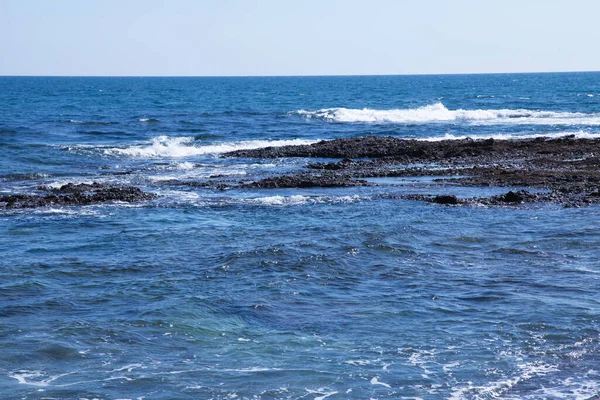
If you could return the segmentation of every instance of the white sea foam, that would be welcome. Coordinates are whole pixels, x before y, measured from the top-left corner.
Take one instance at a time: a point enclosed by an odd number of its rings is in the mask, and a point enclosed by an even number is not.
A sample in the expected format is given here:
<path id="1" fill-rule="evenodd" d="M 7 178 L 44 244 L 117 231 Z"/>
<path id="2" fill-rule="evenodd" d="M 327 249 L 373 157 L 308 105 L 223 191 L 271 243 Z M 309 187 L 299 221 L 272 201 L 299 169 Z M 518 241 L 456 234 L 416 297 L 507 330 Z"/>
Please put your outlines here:
<path id="1" fill-rule="evenodd" d="M 194 141 L 194 137 L 178 137 L 160 136 L 151 139 L 149 143 L 141 144 L 123 148 L 116 147 L 103 149 L 104 153 L 110 155 L 122 155 L 143 158 L 149 158 L 168 157 L 177 158 L 211 154 L 216 154 L 239 150 L 244 150 L 275 146 L 298 145 L 311 144 L 317 141 L 296 139 L 288 140 L 255 140 L 221 143 L 209 145 L 197 145 Z"/>
<path id="2" fill-rule="evenodd" d="M 321 395 L 314 398 L 314 400 L 323 400 L 328 397 L 336 394 L 339 392 L 335 391 L 327 392 L 325 388 L 319 388 L 315 390 L 310 389 L 306 389 L 309 395 L 310 394 L 314 394 Z"/>
<path id="3" fill-rule="evenodd" d="M 70 183 L 77 185 L 80 184 L 86 184 L 91 185 L 95 182 L 90 180 L 73 178 L 74 179 L 67 179 L 56 181 L 50 183 L 45 185 L 47 187 L 51 189 L 60 189 L 61 187 Z"/>
<path id="4" fill-rule="evenodd" d="M 152 182 L 157 182 L 174 180 L 207 178 L 213 176 L 240 176 L 247 175 L 248 172 L 239 168 L 216 168 L 211 169 L 197 169 L 186 171 L 177 175 L 172 174 L 150 175 L 145 177 Z"/>
<path id="5" fill-rule="evenodd" d="M 121 372 L 123 371 L 132 372 L 133 369 L 142 367 L 142 364 L 140 363 L 136 363 L 134 364 L 130 364 L 107 372 L 110 372 L 108 373 L 117 372 Z"/>
<path id="6" fill-rule="evenodd" d="M 297 195 L 291 196 L 271 196 L 256 198 L 248 199 L 247 202 L 254 204 L 258 204 L 274 206 L 281 206 L 288 205 L 286 206 L 301 205 L 306 204 L 310 202 L 315 202 L 310 196 Z"/>
<path id="7" fill-rule="evenodd" d="M 371 360 L 348 360 L 344 362 L 344 363 L 355 366 L 363 366 L 372 364 L 374 362 Z M 379 360 L 374 360 L 377 362 L 381 361 L 378 359 Z"/>
<path id="8" fill-rule="evenodd" d="M 369 200 L 370 198 L 356 195 L 348 196 L 308 196 L 300 195 L 284 196 L 277 195 L 273 196 L 245 199 L 246 203 L 271 206 L 295 206 L 309 204 L 329 203 L 333 204 L 338 203 L 347 203 L 358 202 L 364 200 Z"/>
<path id="9" fill-rule="evenodd" d="M 389 388 L 391 388 L 391 385 L 388 384 L 380 381 L 379 382 L 378 377 L 373 377 L 370 381 L 371 384 L 374 385 L 380 385 Z"/>
<path id="10" fill-rule="evenodd" d="M 562 399 L 585 400 L 589 400 L 596 399 L 600 391 L 600 381 L 595 376 L 595 379 L 584 379 L 568 378 L 557 384 L 556 384 L 551 387 L 545 387 L 536 391 L 533 395 L 524 397 L 526 399 Z"/>
<path id="11" fill-rule="evenodd" d="M 39 371 L 21 370 L 9 373 L 9 377 L 17 380 L 19 384 L 22 384 L 39 387 L 47 387 L 53 382 L 64 376 L 70 375 L 76 372 L 71 372 L 57 375 L 53 376 L 48 376 L 43 372 Z"/>
<path id="12" fill-rule="evenodd" d="M 449 374 L 451 374 L 453 368 L 460 366 L 460 363 L 458 362 L 449 362 L 451 363 L 443 364 L 442 366 L 444 373 Z"/>
<path id="13" fill-rule="evenodd" d="M 505 397 L 505 394 L 511 390 L 516 385 L 522 382 L 528 381 L 539 376 L 545 376 L 548 374 L 559 371 L 556 365 L 545 364 L 540 362 L 533 362 L 529 363 L 524 363 L 517 365 L 520 371 L 516 375 L 508 377 L 482 385 L 475 385 L 471 382 L 468 382 L 465 387 L 455 388 L 448 400 L 477 399 L 501 398 L 512 399 L 511 397 Z"/>
<path id="14" fill-rule="evenodd" d="M 34 214 L 47 215 L 54 215 L 77 216 L 99 216 L 100 212 L 95 208 L 91 208 L 94 206 L 86 206 L 82 207 L 78 207 L 56 208 L 41 208 L 30 211 Z"/>
<path id="15" fill-rule="evenodd" d="M 277 368 L 256 367 L 247 367 L 249 368 L 231 369 L 224 369 L 219 371 L 230 372 L 234 372 L 249 373 L 260 372 L 281 371 L 281 369 Z"/>
<path id="16" fill-rule="evenodd" d="M 176 169 L 187 170 L 192 169 L 196 166 L 192 163 L 190 162 L 183 162 L 181 163 L 177 163 L 175 166 Z"/>
<path id="17" fill-rule="evenodd" d="M 149 170 L 162 171 L 172 171 L 187 170 L 191 170 L 202 167 L 210 166 L 212 165 L 196 164 L 192 162 L 184 161 L 186 162 L 174 162 L 169 164 L 165 164 L 153 165 Z"/>
<path id="18" fill-rule="evenodd" d="M 342 123 L 395 123 L 399 124 L 416 123 L 449 122 L 449 123 L 460 122 L 476 125 L 499 124 L 572 125 L 600 125 L 600 113 L 589 114 L 574 112 L 563 112 L 517 109 L 487 109 L 467 110 L 463 109 L 449 110 L 442 102 L 417 108 L 380 110 L 367 108 L 361 109 L 335 108 L 322 109 L 314 111 L 300 110 L 295 113 L 308 118 L 315 118 Z"/>
<path id="19" fill-rule="evenodd" d="M 462 135 L 446 134 L 442 136 L 436 136 L 421 138 L 416 138 L 416 140 L 431 141 L 454 140 L 461 140 L 469 138 L 476 139 L 490 139 L 501 140 L 524 139 L 547 138 L 551 139 L 562 138 L 568 136 L 572 136 L 578 139 L 596 139 L 600 138 L 600 132 L 597 133 L 584 131 L 579 130 L 575 132 L 567 131 L 539 134 L 498 134 L 466 135 Z"/>
<path id="20" fill-rule="evenodd" d="M 420 368 L 423 372 L 422 376 L 425 377 L 434 372 L 428 368 L 428 365 L 432 364 L 435 357 L 435 351 L 431 350 L 432 351 L 421 349 L 412 349 L 412 353 L 409 357 L 408 361 L 414 366 Z"/>
<path id="21" fill-rule="evenodd" d="M 154 192 L 162 197 L 165 202 L 163 204 L 167 205 L 174 201 L 176 204 L 185 203 L 200 207 L 209 206 L 249 205 L 254 206 L 279 207 L 290 207 L 307 205 L 326 204 L 352 203 L 371 200 L 371 197 L 360 196 L 356 195 L 348 196 L 311 196 L 299 195 L 283 196 L 279 195 L 253 198 L 247 198 L 204 196 L 200 196 L 197 192 L 190 191 L 168 190 L 162 189 Z M 355 362 L 351 360 L 349 363 Z"/>

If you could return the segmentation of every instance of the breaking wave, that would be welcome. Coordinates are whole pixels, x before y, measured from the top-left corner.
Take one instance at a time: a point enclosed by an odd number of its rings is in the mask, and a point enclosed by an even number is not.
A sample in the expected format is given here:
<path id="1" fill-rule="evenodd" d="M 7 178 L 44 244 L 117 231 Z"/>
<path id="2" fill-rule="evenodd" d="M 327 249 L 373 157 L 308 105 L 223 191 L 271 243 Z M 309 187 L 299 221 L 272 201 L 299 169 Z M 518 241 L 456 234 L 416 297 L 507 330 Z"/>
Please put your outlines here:
<path id="1" fill-rule="evenodd" d="M 455 135 L 450 133 L 440 136 L 433 136 L 421 138 L 415 138 L 416 140 L 431 141 L 454 140 L 463 140 L 468 138 L 480 140 L 487 139 L 503 140 L 524 139 L 531 139 L 542 138 L 555 139 L 569 137 L 580 139 L 600 139 L 600 132 L 597 133 L 584 131 L 578 131 L 574 132 L 568 131 L 549 133 L 535 134 L 498 134 L 464 135 Z"/>
<path id="2" fill-rule="evenodd" d="M 270 206 L 295 206 L 309 204 L 319 204 L 323 203 L 330 204 L 359 202 L 366 200 L 370 200 L 370 197 L 362 197 L 357 195 L 337 196 L 308 196 L 300 195 L 284 196 L 276 195 L 274 196 L 270 196 L 246 199 L 242 202 L 250 204 Z"/>
<path id="3" fill-rule="evenodd" d="M 417 108 L 380 110 L 364 108 L 365 109 L 330 108 L 313 111 L 302 110 L 296 111 L 296 114 L 309 118 L 321 119 L 333 122 L 344 123 L 393 123 L 397 124 L 446 122 L 447 123 L 460 122 L 475 125 L 498 124 L 523 124 L 546 125 L 600 125 L 600 113 L 589 114 L 574 112 L 561 112 L 520 109 L 510 110 L 512 109 L 466 110 L 462 109 L 450 110 L 441 103 L 438 103 Z"/>
<path id="4" fill-rule="evenodd" d="M 315 143 L 317 140 L 303 140 L 299 139 L 285 140 L 254 140 L 222 143 L 207 145 L 197 145 L 194 137 L 176 137 L 160 136 L 151 139 L 148 143 L 121 148 L 115 147 L 103 148 L 103 152 L 108 155 L 129 156 L 143 158 L 150 158 L 167 157 L 178 158 L 199 155 L 218 154 L 238 150 L 245 150 L 273 146 L 299 145 Z"/>

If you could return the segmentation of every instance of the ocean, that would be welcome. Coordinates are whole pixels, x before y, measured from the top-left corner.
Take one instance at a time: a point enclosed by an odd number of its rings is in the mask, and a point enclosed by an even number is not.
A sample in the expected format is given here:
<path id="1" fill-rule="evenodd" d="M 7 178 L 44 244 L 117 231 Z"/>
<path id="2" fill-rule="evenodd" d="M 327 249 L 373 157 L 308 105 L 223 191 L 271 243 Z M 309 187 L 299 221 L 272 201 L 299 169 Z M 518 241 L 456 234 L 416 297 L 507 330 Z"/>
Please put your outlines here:
<path id="1" fill-rule="evenodd" d="M 37 193 L 40 187 L 59 188 L 64 184 L 97 183 L 135 186 L 157 197 L 147 201 L 0 210 L 0 398 L 5 399 L 590 399 L 600 399 L 600 210 L 597 205 L 577 209 L 542 203 L 507 207 L 450 206 L 398 199 L 406 193 L 457 193 L 464 196 L 505 193 L 507 188 L 454 187 L 431 178 L 373 179 L 371 186 L 342 188 L 226 189 L 202 184 L 212 179 L 243 183 L 301 169 L 311 160 L 301 158 L 253 159 L 222 157 L 228 151 L 364 136 L 388 136 L 426 140 L 461 138 L 600 137 L 600 73 L 321 77 L 141 78 L 65 77 L 0 77 L 0 195 Z"/>

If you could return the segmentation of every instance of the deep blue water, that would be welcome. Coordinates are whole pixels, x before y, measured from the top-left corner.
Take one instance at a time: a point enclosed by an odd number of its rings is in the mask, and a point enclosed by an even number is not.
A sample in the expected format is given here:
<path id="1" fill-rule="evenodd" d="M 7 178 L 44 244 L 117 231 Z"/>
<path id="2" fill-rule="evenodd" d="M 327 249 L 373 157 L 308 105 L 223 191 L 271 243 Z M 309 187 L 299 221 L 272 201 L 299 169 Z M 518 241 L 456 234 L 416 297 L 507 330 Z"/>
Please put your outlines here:
<path id="1" fill-rule="evenodd" d="M 0 211 L 0 399 L 596 399 L 600 394 L 600 239 L 598 206 L 576 209 L 537 205 L 513 208 L 451 207 L 392 199 L 396 193 L 456 193 L 467 196 L 505 192 L 507 188 L 462 188 L 443 186 L 430 179 L 386 179 L 371 187 L 332 189 L 225 190 L 165 185 L 171 179 L 202 181 L 214 176 L 246 181 L 304 167 L 306 159 L 257 160 L 220 158 L 223 151 L 367 135 L 386 135 L 432 140 L 449 137 L 600 136 L 600 73 L 435 76 L 219 78 L 88 78 L 0 77 L 0 194 L 33 192 L 41 185 L 59 186 L 69 182 L 105 182 L 135 185 L 161 197 L 142 203 Z"/>

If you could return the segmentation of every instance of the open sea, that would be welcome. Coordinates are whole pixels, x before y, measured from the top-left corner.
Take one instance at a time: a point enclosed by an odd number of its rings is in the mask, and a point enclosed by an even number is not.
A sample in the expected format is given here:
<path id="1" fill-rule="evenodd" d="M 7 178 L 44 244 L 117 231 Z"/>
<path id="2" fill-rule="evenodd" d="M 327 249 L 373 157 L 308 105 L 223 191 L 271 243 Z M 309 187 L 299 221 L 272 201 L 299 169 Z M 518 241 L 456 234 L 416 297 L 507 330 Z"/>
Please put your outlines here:
<path id="1" fill-rule="evenodd" d="M 172 184 L 175 180 L 200 183 L 215 177 L 245 182 L 303 168 L 308 159 L 238 159 L 221 157 L 227 151 L 372 135 L 421 139 L 560 136 L 600 137 L 600 73 L 322 77 L 154 78 L 0 77 L 0 194 L 33 193 L 41 186 L 99 182 L 132 185 L 160 196 L 152 201 L 0 211 L 0 399 L 329 399 L 600 399 L 600 207 L 570 208 L 539 204 L 510 207 L 447 206 L 393 198 L 395 194 L 424 193 L 469 196 L 505 193 L 507 188 L 463 188 L 441 184 L 430 178 L 375 179 L 369 187 L 289 189 L 218 189 Z"/>

